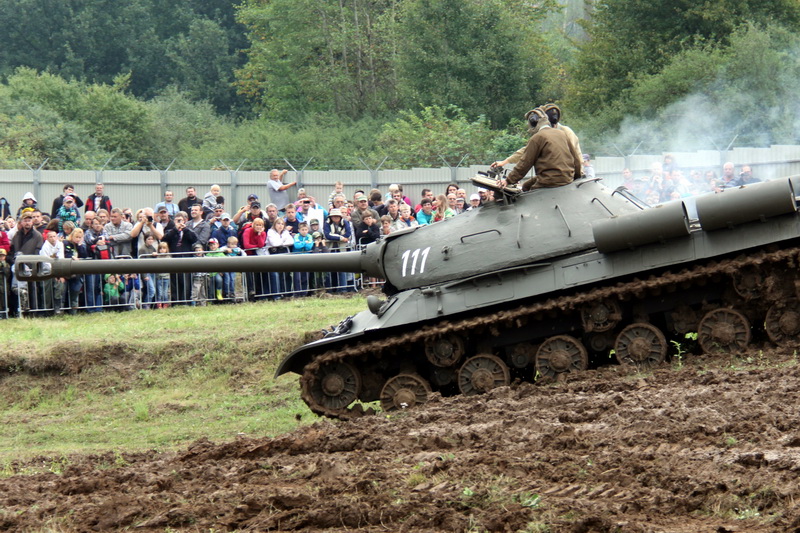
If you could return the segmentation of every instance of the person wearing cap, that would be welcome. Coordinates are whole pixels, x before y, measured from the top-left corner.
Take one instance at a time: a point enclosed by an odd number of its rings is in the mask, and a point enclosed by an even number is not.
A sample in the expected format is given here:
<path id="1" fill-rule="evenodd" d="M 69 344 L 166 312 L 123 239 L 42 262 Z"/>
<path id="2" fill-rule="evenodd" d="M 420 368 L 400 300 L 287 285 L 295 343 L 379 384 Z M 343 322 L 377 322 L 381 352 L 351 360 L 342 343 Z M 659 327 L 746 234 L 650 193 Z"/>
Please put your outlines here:
<path id="1" fill-rule="evenodd" d="M 63 201 L 66 196 L 71 196 L 73 200 L 74 207 L 78 210 L 84 205 L 82 200 L 75 194 L 74 190 L 74 186 L 70 184 L 67 184 L 63 186 L 62 194 L 54 199 L 50 213 L 55 216 L 59 212 L 59 208 L 63 205 Z"/>
<path id="2" fill-rule="evenodd" d="M 476 209 L 481 206 L 481 198 L 479 194 L 475 193 L 474 193 L 470 195 L 469 199 L 470 205 L 466 210 L 466 211 L 470 211 Z"/>
<path id="3" fill-rule="evenodd" d="M 80 219 L 80 214 L 75 203 L 75 199 L 70 195 L 65 195 L 62 200 L 62 205 L 54 212 L 54 216 L 58 219 L 59 232 L 63 231 L 63 223 L 67 221 L 73 222 L 77 227 Z"/>
<path id="4" fill-rule="evenodd" d="M 338 252 L 346 250 L 348 248 L 353 237 L 350 223 L 344 219 L 342 212 L 337 208 L 333 208 L 330 212 L 328 217 L 325 221 L 323 227 L 323 234 L 328 243 L 331 252 Z M 337 280 L 336 287 L 337 291 L 342 291 L 346 290 L 347 280 L 346 272 L 332 273 L 332 277 Z"/>
<path id="5" fill-rule="evenodd" d="M 544 187 L 556 187 L 568 184 L 581 176 L 581 165 L 580 154 L 573 149 L 565 132 L 552 127 L 544 111 L 538 108 L 527 113 L 526 117 L 532 129 L 532 134 L 521 159 L 505 179 L 498 180 L 499 186 L 514 185 L 522 180 L 531 168 L 535 168 L 537 175 L 523 184 L 523 190 L 529 190 Z"/>
<path id="6" fill-rule="evenodd" d="M 331 279 L 332 274 L 328 272 L 317 272 L 309 276 L 309 282 L 310 288 L 321 290 L 329 288 L 333 285 Z M 311 236 L 313 241 L 313 245 L 311 251 L 312 254 L 325 253 L 329 253 L 330 251 L 326 244 L 323 234 L 319 231 L 312 231 Z"/>
<path id="7" fill-rule="evenodd" d="M 211 237 L 215 239 L 220 243 L 227 243 L 229 237 L 237 237 L 238 233 L 237 229 L 231 222 L 231 218 L 229 214 L 223 213 L 219 222 L 219 226 L 213 227 Z"/>
<path id="8" fill-rule="evenodd" d="M 166 190 L 164 193 L 164 201 L 160 202 L 155 206 L 154 211 L 159 213 L 161 209 L 164 208 L 170 217 L 174 217 L 180 210 L 179 206 L 174 202 L 174 193 L 170 190 Z"/>
<path id="9" fill-rule="evenodd" d="M 164 233 L 175 227 L 175 225 L 172 219 L 169 214 L 168 209 L 163 205 L 154 216 L 161 225 Z"/>
<path id="10" fill-rule="evenodd" d="M 40 251 L 44 241 L 42 234 L 33 227 L 33 210 L 22 213 L 17 232 L 11 240 L 11 257 L 15 257 L 17 254 L 32 255 L 38 255 Z"/>
<path id="11" fill-rule="evenodd" d="M 208 213 L 204 215 L 206 220 L 212 228 L 212 230 L 220 226 L 222 217 L 225 212 L 223 204 L 215 204 L 212 210 Z"/>
<path id="12" fill-rule="evenodd" d="M 243 228 L 246 224 L 251 223 L 257 219 L 261 219 L 266 221 L 267 215 L 262 211 L 260 202 L 256 201 L 252 201 L 248 206 L 244 207 L 245 211 L 240 211 L 232 220 L 237 224 L 239 228 Z"/>
<path id="13" fill-rule="evenodd" d="M 358 227 L 367 213 L 372 214 L 373 222 L 379 220 L 380 217 L 377 211 L 369 207 L 367 198 L 365 194 L 359 192 L 354 199 L 355 201 L 355 208 L 351 214 L 351 222 L 354 227 Z"/>
<path id="14" fill-rule="evenodd" d="M 286 184 L 282 183 L 283 177 L 287 174 L 288 170 L 284 169 L 280 171 L 276 169 L 272 169 L 270 172 L 270 179 L 267 184 L 267 188 L 270 194 L 271 203 L 280 206 L 284 206 L 290 203 L 289 196 L 287 190 L 297 184 L 296 180 Z"/>

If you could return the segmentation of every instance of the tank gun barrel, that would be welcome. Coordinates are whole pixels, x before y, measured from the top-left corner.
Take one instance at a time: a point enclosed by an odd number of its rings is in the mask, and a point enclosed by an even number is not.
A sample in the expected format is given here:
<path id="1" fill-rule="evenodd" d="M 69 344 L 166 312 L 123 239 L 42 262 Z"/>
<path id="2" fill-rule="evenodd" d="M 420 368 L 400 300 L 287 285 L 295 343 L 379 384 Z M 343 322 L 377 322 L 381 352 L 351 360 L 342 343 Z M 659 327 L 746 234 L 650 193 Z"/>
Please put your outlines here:
<path id="1" fill-rule="evenodd" d="M 372 245 L 361 251 L 315 254 L 283 254 L 263 256 L 223 257 L 197 257 L 93 260 L 52 259 L 48 257 L 32 255 L 23 255 L 16 258 L 15 269 L 17 279 L 21 281 L 36 281 L 58 277 L 70 277 L 74 275 L 101 274 L 180 273 L 205 272 L 347 272 L 364 273 L 378 278 L 384 275 L 380 266 L 379 245 Z"/>

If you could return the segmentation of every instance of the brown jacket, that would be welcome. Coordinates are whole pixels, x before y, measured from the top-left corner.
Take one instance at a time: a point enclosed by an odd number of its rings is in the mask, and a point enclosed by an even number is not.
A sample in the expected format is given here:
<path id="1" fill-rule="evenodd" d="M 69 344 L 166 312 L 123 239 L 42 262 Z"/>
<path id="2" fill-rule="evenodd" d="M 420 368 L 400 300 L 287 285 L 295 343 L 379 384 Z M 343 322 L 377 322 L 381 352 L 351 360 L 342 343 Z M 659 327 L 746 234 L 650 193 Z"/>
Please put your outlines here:
<path id="1" fill-rule="evenodd" d="M 580 177 L 581 173 L 581 156 L 570 141 L 568 135 L 562 130 L 544 126 L 531 137 L 520 160 L 507 178 L 507 183 L 514 184 L 520 181 L 532 167 L 535 167 L 537 182 L 541 187 L 553 187 L 565 185 Z"/>

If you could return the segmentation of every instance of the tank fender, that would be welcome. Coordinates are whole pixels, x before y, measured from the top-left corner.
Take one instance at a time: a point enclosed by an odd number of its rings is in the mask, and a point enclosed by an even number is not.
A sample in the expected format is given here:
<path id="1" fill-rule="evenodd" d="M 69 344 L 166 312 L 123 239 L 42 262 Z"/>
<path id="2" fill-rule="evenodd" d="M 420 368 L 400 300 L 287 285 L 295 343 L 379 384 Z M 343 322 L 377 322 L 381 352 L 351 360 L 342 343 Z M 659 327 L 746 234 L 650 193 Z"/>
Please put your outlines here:
<path id="1" fill-rule="evenodd" d="M 688 216 L 685 205 L 681 200 L 664 204 L 635 213 L 595 221 L 592 225 L 592 229 L 596 247 L 602 253 L 610 253 L 618 251 L 689 235 L 690 231 Z"/>
<path id="2" fill-rule="evenodd" d="M 794 195 L 794 190 L 791 180 L 787 178 L 752 184 L 730 189 L 697 198 L 696 204 L 698 216 L 702 229 L 706 231 L 713 231 L 726 228 L 731 228 L 737 225 L 796 212 L 797 207 Z"/>

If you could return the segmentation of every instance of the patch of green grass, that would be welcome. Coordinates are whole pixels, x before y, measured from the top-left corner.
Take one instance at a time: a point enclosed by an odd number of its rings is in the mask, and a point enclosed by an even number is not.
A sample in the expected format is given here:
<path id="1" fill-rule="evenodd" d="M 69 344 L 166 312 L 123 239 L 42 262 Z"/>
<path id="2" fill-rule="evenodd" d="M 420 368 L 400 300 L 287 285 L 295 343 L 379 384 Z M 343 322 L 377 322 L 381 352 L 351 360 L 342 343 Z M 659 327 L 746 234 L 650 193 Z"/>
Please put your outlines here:
<path id="1" fill-rule="evenodd" d="M 214 441 L 230 440 L 239 435 L 274 436 L 319 419 L 301 401 L 296 374 L 273 377 L 280 359 L 305 342 L 304 337 L 366 308 L 363 297 L 349 298 L 307 299 L 233 306 L 179 307 L 161 310 L 4 321 L 4 342 L 0 350 L 0 477 L 21 473 L 12 464 L 39 456 L 55 457 L 57 462 L 73 453 L 124 453 L 152 449 L 173 451 L 202 436 Z"/>

